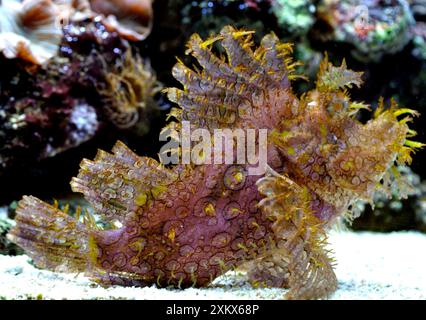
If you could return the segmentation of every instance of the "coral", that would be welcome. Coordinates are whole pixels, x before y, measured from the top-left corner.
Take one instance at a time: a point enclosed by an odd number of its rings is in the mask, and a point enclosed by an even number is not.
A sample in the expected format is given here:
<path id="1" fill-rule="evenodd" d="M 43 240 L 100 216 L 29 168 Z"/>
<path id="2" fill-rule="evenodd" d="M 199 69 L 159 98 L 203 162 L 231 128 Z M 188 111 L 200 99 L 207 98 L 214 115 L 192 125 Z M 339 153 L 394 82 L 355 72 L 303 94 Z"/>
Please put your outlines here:
<path id="1" fill-rule="evenodd" d="M 364 124 L 356 119 L 357 112 L 369 106 L 350 100 L 347 89 L 362 84 L 361 74 L 347 69 L 345 61 L 337 68 L 325 58 L 321 65 L 315 88 L 298 98 L 292 91 L 291 82 L 300 77 L 294 71 L 297 65 L 291 58 L 292 45 L 281 43 L 274 34 L 266 35 L 255 49 L 253 42 L 253 33 L 227 26 L 220 33 L 204 41 L 195 33 L 188 42 L 188 51 L 198 62 L 199 67 L 194 71 L 180 62 L 173 68 L 173 75 L 183 85 L 183 89 L 168 88 L 168 97 L 180 106 L 170 113 L 177 121 L 170 123 L 165 130 L 181 134 L 185 120 L 191 122 L 191 128 L 205 128 L 212 136 L 215 129 L 268 129 L 266 174 L 258 176 L 248 174 L 254 165 L 242 164 L 209 164 L 207 153 L 199 153 L 197 159 L 204 158 L 205 164 L 178 164 L 169 168 L 150 158 L 139 157 L 122 143 L 117 143 L 112 154 L 100 150 L 94 161 L 82 160 L 80 174 L 71 183 L 73 190 L 83 194 L 98 214 L 111 224 L 110 228 L 100 229 L 91 215 L 76 214 L 72 217 L 59 209 L 33 197 L 26 196 L 19 202 L 15 225 L 8 237 L 24 248 L 39 267 L 60 271 L 83 271 L 103 284 L 173 286 L 177 287 L 204 286 L 229 269 L 241 267 L 246 269 L 254 286 L 268 285 L 289 288 L 287 298 L 302 299 L 327 297 L 337 288 L 337 281 L 332 268 L 333 260 L 327 248 L 327 230 L 341 217 L 347 215 L 351 205 L 361 199 L 371 202 L 376 192 L 390 193 L 394 187 L 402 197 L 407 189 L 403 178 L 394 167 L 411 162 L 411 154 L 424 145 L 408 139 L 416 134 L 407 125 L 417 113 L 405 108 L 399 109 L 394 101 L 388 108 L 381 100 L 371 120 Z M 212 52 L 213 45 L 222 45 L 227 57 L 219 57 Z M 177 148 L 177 153 L 183 155 L 183 148 Z M 216 145 L 219 154 L 224 148 Z"/>
<path id="2" fill-rule="evenodd" d="M 112 72 L 108 73 L 105 79 L 105 86 L 100 91 L 101 96 L 104 96 L 104 103 L 105 113 L 111 121 L 119 128 L 127 128 L 135 126 L 140 119 L 140 112 L 146 110 L 149 103 L 153 104 L 153 96 L 162 89 L 158 84 L 149 64 L 143 61 L 140 57 L 133 54 L 128 50 L 122 61 L 117 67 L 117 72 Z"/>
<path id="3" fill-rule="evenodd" d="M 8 248 L 6 236 L 9 231 L 12 227 L 11 223 L 10 223 L 6 220 L 0 219 L 0 254 L 8 254 L 8 251 L 7 246 Z"/>
<path id="4" fill-rule="evenodd" d="M 156 79 L 148 63 L 140 58 L 139 53 L 132 49 L 129 43 L 115 33 L 108 32 L 102 23 L 88 21 L 70 24 L 64 27 L 64 36 L 58 50 L 58 55 L 50 59 L 48 64 L 42 65 L 34 71 L 28 71 L 17 63 L 10 62 L 6 64 L 4 75 L 1 81 L 2 90 L 0 94 L 0 142 L 2 146 L 0 153 L 0 169 L 7 168 L 54 156 L 63 151 L 78 146 L 94 137 L 106 126 L 113 124 L 116 128 L 121 129 L 148 122 L 148 116 L 154 105 L 152 96 L 158 91 Z"/>
<path id="5" fill-rule="evenodd" d="M 89 0 L 91 9 L 97 14 L 102 14 L 103 17 L 102 22 L 110 32 L 114 31 L 118 32 L 120 36 L 129 40 L 136 41 L 141 41 L 151 32 L 153 16 L 152 4 L 152 0 Z"/>
<path id="6" fill-rule="evenodd" d="M 318 7 L 318 12 L 320 19 L 329 25 L 333 31 L 331 38 L 336 41 L 348 43 L 354 46 L 353 54 L 361 61 L 378 61 L 386 54 L 393 54 L 402 50 L 411 39 L 411 29 L 414 25 L 415 21 L 409 6 L 405 0 L 380 1 L 376 0 L 372 1 L 350 0 L 339 1 L 333 0 L 323 0 Z"/>
<path id="7" fill-rule="evenodd" d="M 260 19 L 262 13 L 273 18 L 273 16 L 267 14 L 270 8 L 269 1 L 224 0 L 213 1 L 203 0 L 198 0 L 189 2 L 184 1 L 175 4 L 175 10 L 181 10 L 183 30 L 184 34 L 191 34 L 196 31 L 202 36 L 206 37 L 217 32 L 226 25 L 231 24 L 241 27 L 249 27 L 254 30 L 259 34 L 264 34 L 267 32 L 271 18 L 264 21 Z"/>
<path id="8" fill-rule="evenodd" d="M 426 194 L 426 183 L 421 181 L 420 176 L 414 173 L 407 167 L 397 168 L 403 176 L 404 175 L 412 187 L 406 199 L 400 199 L 398 190 L 392 190 L 391 197 L 380 194 L 374 195 L 374 208 L 367 206 L 364 202 L 356 203 L 360 211 L 360 217 L 353 222 L 351 227 L 356 230 L 364 230 L 384 232 L 389 232 L 401 230 L 413 230 L 426 231 L 426 212 L 424 202 Z"/>
<path id="9" fill-rule="evenodd" d="M 415 16 L 426 16 L 426 1 L 424 0 L 408 0 L 408 2 L 412 11 Z"/>
<path id="10" fill-rule="evenodd" d="M 127 39 L 140 40 L 147 36 L 149 28 L 142 30 L 135 24 L 127 25 L 125 21 L 134 19 L 142 24 L 151 24 L 151 1 L 126 1 L 111 7 L 117 2 L 111 1 L 57 0 L 27 0 L 23 2 L 12 0 L 5 0 L 0 3 L 0 51 L 4 54 L 0 57 L 3 68 L 0 96 L 0 176 L 8 168 L 50 157 L 90 140 L 104 127 L 110 123 L 121 129 L 137 125 L 144 126 L 153 96 L 157 91 L 157 83 L 148 62 L 142 60 Z"/>
<path id="11" fill-rule="evenodd" d="M 23 254 L 23 250 L 7 239 L 6 236 L 12 227 L 13 225 L 13 221 L 8 219 L 4 217 L 0 214 L 0 255 L 16 255 Z"/>
<path id="12" fill-rule="evenodd" d="M 5 125 L 2 129 L 2 149 L 0 153 L 0 164 L 2 169 L 16 162 L 15 165 L 20 161 L 39 160 L 47 157 L 51 157 L 62 151 L 78 145 L 92 138 L 98 129 L 99 124 L 95 109 L 83 101 L 76 99 L 66 99 L 61 109 L 52 101 L 45 103 L 32 99 L 23 99 L 15 102 L 13 109 L 5 108 L 1 122 Z"/>
<path id="13" fill-rule="evenodd" d="M 414 28 L 413 29 L 413 42 L 415 46 L 415 48 L 413 51 L 413 55 L 421 59 L 426 61 L 426 22 L 418 22 Z"/>
<path id="14" fill-rule="evenodd" d="M 145 39 L 149 34 L 152 27 L 153 17 L 152 0 L 56 0 L 62 11 L 62 20 L 66 22 L 77 23 L 88 19 L 92 21 L 100 22 L 105 25 L 109 32 L 117 32 L 121 38 L 131 41 L 140 41 Z"/>
<path id="15" fill-rule="evenodd" d="M 15 58 L 19 58 L 34 64 L 43 64 L 57 53 L 62 36 L 61 26 L 57 18 L 59 12 L 57 7 L 52 0 L 26 0 L 23 2 L 16 0 L 4 0 L 0 2 L 0 52 L 6 57 L 10 59 Z"/>
<path id="16" fill-rule="evenodd" d="M 219 32 L 226 25 L 233 25 L 237 27 L 249 28 L 256 31 L 257 42 L 264 35 L 272 30 L 278 30 L 275 16 L 272 14 L 269 0 L 217 0 L 213 1 L 203 0 L 192 0 L 194 1 L 180 0 L 171 1 L 165 0 L 157 0 L 154 2 L 155 8 L 155 24 L 151 36 L 146 39 L 146 51 L 150 58 L 153 67 L 160 81 L 169 85 L 173 85 L 174 80 L 169 71 L 175 63 L 175 56 L 183 57 L 185 50 L 185 44 L 187 39 L 194 33 L 199 33 L 203 38 Z"/>
<path id="17" fill-rule="evenodd" d="M 272 2 L 272 9 L 274 13 L 277 17 L 279 25 L 293 36 L 298 35 L 306 35 L 315 22 L 315 14 L 316 8 L 312 0 L 276 0 Z"/>
<path id="18" fill-rule="evenodd" d="M 63 36 L 62 27 L 67 25 L 89 20 L 95 22 L 101 22 L 110 33 L 117 32 L 122 38 L 132 41 L 142 41 L 151 31 L 153 15 L 151 0 L 101 0 L 26 0 L 22 2 L 17 0 L 5 0 L 0 3 L 0 52 L 9 59 L 19 58 L 34 64 L 43 64 L 58 54 L 59 45 Z"/>

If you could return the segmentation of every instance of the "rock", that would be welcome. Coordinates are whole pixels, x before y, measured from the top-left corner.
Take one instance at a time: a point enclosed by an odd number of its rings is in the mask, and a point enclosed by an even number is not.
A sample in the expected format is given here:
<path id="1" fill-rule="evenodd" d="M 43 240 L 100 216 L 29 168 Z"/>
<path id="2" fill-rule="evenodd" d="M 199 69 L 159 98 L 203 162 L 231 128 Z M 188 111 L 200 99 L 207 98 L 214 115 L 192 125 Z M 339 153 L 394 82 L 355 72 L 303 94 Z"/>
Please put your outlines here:
<path id="1" fill-rule="evenodd" d="M 9 230 L 12 228 L 14 221 L 7 218 L 7 209 L 5 208 L 0 208 L 0 255 L 19 255 L 23 254 L 23 250 L 14 244 L 9 241 L 6 236 Z"/>

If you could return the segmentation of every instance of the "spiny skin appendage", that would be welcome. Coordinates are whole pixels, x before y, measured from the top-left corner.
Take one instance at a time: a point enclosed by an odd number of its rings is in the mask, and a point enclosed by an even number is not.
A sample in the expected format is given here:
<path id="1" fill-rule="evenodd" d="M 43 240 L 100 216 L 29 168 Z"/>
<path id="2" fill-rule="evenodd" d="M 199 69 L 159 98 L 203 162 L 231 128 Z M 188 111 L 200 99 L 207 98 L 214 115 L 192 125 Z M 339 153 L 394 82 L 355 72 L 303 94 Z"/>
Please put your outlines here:
<path id="1" fill-rule="evenodd" d="M 179 165 L 169 168 L 150 158 L 139 157 L 121 143 L 117 143 L 111 154 L 101 150 L 94 161 L 83 160 L 79 175 L 71 183 L 73 190 L 84 194 L 96 212 L 113 225 L 118 220 L 123 227 L 100 230 L 91 218 L 86 217 L 83 223 L 33 197 L 26 197 L 20 202 L 17 212 L 17 226 L 11 231 L 10 238 L 23 247 L 39 266 L 55 270 L 83 271 L 104 284 L 172 286 L 176 287 L 205 286 L 228 270 L 242 267 L 247 271 L 253 286 L 276 286 L 290 289 L 285 298 L 300 299 L 325 298 L 337 289 L 337 281 L 333 269 L 334 262 L 327 245 L 326 231 L 339 217 L 346 216 L 351 205 L 359 199 L 371 201 L 375 192 L 389 192 L 396 183 L 402 196 L 407 186 L 395 166 L 411 162 L 412 153 L 424 145 L 411 140 L 416 133 L 407 126 L 417 112 L 407 109 L 398 109 L 394 101 L 387 109 L 382 100 L 370 121 L 364 125 L 355 118 L 357 111 L 371 108 L 363 103 L 351 101 L 346 89 L 362 85 L 361 74 L 347 69 L 345 61 L 339 68 L 334 66 L 325 59 L 321 65 L 315 89 L 298 98 L 292 91 L 291 81 L 301 76 L 295 73 L 296 62 L 291 59 L 292 46 L 279 41 L 274 34 L 266 35 L 256 49 L 253 44 L 252 33 L 227 26 L 216 36 L 203 40 L 196 34 L 190 38 L 187 52 L 197 60 L 201 70 L 190 69 L 179 61 L 173 70 L 174 77 L 182 83 L 184 89 L 168 88 L 168 98 L 179 106 L 171 111 L 170 117 L 175 119 L 167 127 L 179 131 L 183 120 L 190 121 L 192 127 L 213 130 L 217 128 L 268 129 L 268 172 L 263 176 L 248 176 L 248 165 Z M 226 54 L 222 57 L 212 53 L 213 44 L 220 44 Z"/>

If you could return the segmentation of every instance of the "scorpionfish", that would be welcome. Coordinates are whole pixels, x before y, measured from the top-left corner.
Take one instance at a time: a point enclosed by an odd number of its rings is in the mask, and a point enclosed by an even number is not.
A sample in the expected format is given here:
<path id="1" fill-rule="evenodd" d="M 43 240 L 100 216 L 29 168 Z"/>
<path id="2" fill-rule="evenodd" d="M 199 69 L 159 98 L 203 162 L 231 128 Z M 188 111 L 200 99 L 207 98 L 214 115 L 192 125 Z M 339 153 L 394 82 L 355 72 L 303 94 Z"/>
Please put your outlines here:
<path id="1" fill-rule="evenodd" d="M 119 141 L 110 153 L 101 150 L 93 161 L 83 160 L 79 174 L 70 182 L 73 190 L 84 195 L 95 211 L 109 226 L 100 228 L 90 214 L 70 214 L 57 206 L 48 204 L 34 197 L 25 196 L 18 205 L 15 227 L 8 237 L 22 247 L 40 268 L 66 272 L 83 272 L 103 285 L 152 286 L 183 288 L 207 286 L 216 278 L 230 270 L 243 269 L 253 287 L 263 286 L 287 288 L 285 299 L 312 299 L 329 297 L 337 288 L 337 280 L 333 269 L 334 261 L 327 242 L 327 231 L 343 217 L 348 215 L 357 200 L 372 201 L 375 192 L 388 192 L 396 186 L 402 195 L 407 187 L 398 169 L 399 165 L 411 164 L 411 154 L 424 145 L 409 139 L 417 134 L 407 125 L 418 112 L 398 106 L 393 100 L 388 107 L 381 99 L 370 120 L 364 123 L 357 119 L 358 111 L 371 106 L 350 100 L 348 89 L 362 84 L 362 73 L 349 70 L 344 60 L 340 66 L 334 66 L 326 56 L 320 66 L 315 87 L 299 97 L 292 89 L 292 81 L 303 76 L 296 74 L 297 63 L 292 58 L 292 44 L 283 43 L 272 33 L 264 36 L 259 45 L 254 44 L 253 32 L 226 26 L 216 35 L 204 40 L 197 34 L 192 35 L 186 47 L 197 65 L 188 68 L 180 59 L 173 69 L 173 75 L 184 87 L 167 89 L 168 98 L 177 105 L 169 114 L 172 119 L 166 128 L 181 133 L 183 121 L 189 121 L 192 129 L 205 128 L 212 134 L 215 129 L 267 129 L 267 164 L 263 175 L 248 175 L 249 164 L 183 164 L 167 165 L 151 158 L 139 156 Z M 175 151 L 182 154 L 181 145 Z"/>

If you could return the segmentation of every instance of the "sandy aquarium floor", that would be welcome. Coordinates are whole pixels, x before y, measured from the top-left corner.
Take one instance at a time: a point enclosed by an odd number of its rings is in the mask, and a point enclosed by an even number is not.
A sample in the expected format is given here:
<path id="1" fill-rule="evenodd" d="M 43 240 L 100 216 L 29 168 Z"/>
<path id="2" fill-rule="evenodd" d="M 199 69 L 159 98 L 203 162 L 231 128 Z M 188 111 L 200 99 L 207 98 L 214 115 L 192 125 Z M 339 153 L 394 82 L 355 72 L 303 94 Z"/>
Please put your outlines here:
<path id="1" fill-rule="evenodd" d="M 331 245 L 334 250 L 337 261 L 336 271 L 339 282 L 339 290 L 330 298 L 335 299 L 426 299 L 426 235 L 413 232 L 402 232 L 387 234 L 340 232 L 333 232 L 330 237 Z M 10 257 L 0 255 L 0 299 L 180 299 L 184 300 L 201 299 L 282 299 L 285 290 L 277 289 L 253 289 L 244 280 L 244 274 L 230 273 L 215 281 L 209 288 L 180 290 L 158 289 L 154 287 L 140 288 L 131 288 L 117 287 L 103 288 L 81 275 L 60 274 L 36 269 L 30 264 L 27 256 Z"/>

